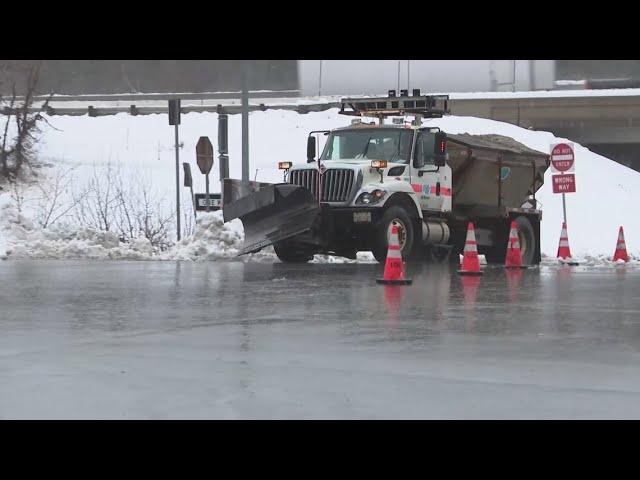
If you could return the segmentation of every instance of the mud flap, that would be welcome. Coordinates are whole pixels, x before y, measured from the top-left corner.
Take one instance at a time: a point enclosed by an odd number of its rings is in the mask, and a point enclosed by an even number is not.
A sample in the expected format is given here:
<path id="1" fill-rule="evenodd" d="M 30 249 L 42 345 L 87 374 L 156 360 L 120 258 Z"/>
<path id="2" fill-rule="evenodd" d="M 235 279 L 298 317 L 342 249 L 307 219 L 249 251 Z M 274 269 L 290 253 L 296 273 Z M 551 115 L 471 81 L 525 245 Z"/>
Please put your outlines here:
<path id="1" fill-rule="evenodd" d="M 225 222 L 238 217 L 244 225 L 245 241 L 239 255 L 255 252 L 278 241 L 283 240 L 310 230 L 320 211 L 317 201 L 306 188 L 288 184 L 272 184 L 249 182 L 242 182 L 238 180 L 225 179 L 223 189 L 223 216 Z"/>

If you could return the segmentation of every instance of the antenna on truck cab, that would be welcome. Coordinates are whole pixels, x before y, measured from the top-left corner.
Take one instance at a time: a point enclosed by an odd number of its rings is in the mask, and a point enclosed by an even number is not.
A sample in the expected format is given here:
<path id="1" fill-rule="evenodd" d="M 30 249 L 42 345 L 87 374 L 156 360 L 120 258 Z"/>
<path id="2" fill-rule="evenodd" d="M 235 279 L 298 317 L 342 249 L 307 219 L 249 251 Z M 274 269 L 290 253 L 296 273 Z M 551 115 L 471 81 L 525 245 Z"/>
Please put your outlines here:
<path id="1" fill-rule="evenodd" d="M 415 122 L 419 124 L 422 118 L 440 118 L 444 115 L 450 113 L 448 106 L 449 95 L 420 95 L 420 89 L 414 89 L 412 97 L 408 95 L 408 90 L 401 90 L 400 96 L 396 96 L 396 90 L 389 90 L 388 97 L 376 97 L 342 98 L 340 114 L 346 115 L 375 117 L 379 119 L 381 125 L 385 117 L 412 115 L 416 117 Z"/>

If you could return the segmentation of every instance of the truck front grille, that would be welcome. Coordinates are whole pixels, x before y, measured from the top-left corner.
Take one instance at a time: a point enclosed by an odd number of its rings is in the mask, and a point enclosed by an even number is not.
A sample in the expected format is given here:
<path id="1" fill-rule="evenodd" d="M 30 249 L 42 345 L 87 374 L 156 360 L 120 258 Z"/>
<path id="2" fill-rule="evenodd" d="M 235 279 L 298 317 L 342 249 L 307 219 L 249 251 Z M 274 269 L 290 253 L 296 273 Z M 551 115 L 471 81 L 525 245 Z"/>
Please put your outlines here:
<path id="1" fill-rule="evenodd" d="M 322 195 L 320 200 L 326 202 L 344 202 L 348 200 L 354 181 L 354 171 L 350 169 L 329 169 L 321 176 L 322 188 Z M 318 171 L 315 169 L 306 169 L 302 170 L 293 170 L 290 172 L 289 183 L 305 187 L 310 190 L 314 197 L 318 198 Z"/>

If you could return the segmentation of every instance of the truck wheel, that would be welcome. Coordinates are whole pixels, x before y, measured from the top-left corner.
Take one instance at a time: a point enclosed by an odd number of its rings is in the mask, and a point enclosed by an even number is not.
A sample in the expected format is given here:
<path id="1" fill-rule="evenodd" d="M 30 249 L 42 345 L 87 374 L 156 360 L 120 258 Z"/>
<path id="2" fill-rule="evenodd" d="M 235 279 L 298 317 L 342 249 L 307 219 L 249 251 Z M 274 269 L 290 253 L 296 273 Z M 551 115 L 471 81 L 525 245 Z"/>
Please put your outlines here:
<path id="1" fill-rule="evenodd" d="M 388 239 L 391 233 L 391 224 L 395 221 L 398 226 L 398 237 L 400 245 L 402 258 L 406 260 L 409 259 L 414 247 L 414 228 L 413 221 L 405 209 L 399 206 L 393 206 L 386 210 L 378 224 L 376 229 L 374 243 L 372 252 L 377 261 L 381 263 L 385 262 L 388 248 Z"/>
<path id="2" fill-rule="evenodd" d="M 537 248 L 535 231 L 531 222 L 526 216 L 518 216 L 515 220 L 518 225 L 518 235 L 523 265 L 533 265 L 535 253 Z"/>
<path id="3" fill-rule="evenodd" d="M 314 252 L 298 247 L 287 241 L 282 241 L 274 243 L 274 249 L 277 256 L 283 263 L 305 263 L 313 259 Z"/>

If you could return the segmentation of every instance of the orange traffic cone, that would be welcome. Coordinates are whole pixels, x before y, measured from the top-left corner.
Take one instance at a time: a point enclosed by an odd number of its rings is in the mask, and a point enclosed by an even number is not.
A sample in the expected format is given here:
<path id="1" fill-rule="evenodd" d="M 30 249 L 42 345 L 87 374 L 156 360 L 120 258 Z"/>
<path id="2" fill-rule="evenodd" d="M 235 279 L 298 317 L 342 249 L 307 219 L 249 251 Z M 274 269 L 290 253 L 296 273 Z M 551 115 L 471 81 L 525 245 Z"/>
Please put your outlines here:
<path id="1" fill-rule="evenodd" d="M 562 263 L 569 265 L 578 265 L 578 262 L 574 261 L 571 256 L 568 237 L 567 231 L 567 227 L 565 222 L 563 222 L 557 255 L 557 257 L 560 261 Z"/>
<path id="2" fill-rule="evenodd" d="M 618 238 L 615 252 L 612 261 L 615 262 L 619 260 L 623 260 L 624 262 L 628 262 L 629 260 L 626 248 L 626 245 L 624 237 L 623 227 L 620 225 Z"/>
<path id="3" fill-rule="evenodd" d="M 519 243 L 517 221 L 511 221 L 510 231 L 505 260 L 505 268 L 516 268 L 525 269 L 529 267 L 522 264 L 521 252 Z"/>
<path id="4" fill-rule="evenodd" d="M 483 273 L 480 269 L 474 227 L 473 223 L 469 222 L 463 254 L 463 258 L 461 266 L 457 273 L 463 275 L 482 275 Z"/>
<path id="5" fill-rule="evenodd" d="M 382 284 L 407 285 L 412 283 L 412 280 L 404 278 L 404 265 L 400 251 L 400 247 L 398 237 L 398 228 L 396 224 L 392 223 L 387 255 L 386 258 L 383 278 L 376 279 L 376 282 Z"/>

